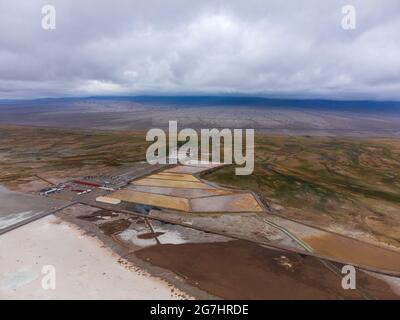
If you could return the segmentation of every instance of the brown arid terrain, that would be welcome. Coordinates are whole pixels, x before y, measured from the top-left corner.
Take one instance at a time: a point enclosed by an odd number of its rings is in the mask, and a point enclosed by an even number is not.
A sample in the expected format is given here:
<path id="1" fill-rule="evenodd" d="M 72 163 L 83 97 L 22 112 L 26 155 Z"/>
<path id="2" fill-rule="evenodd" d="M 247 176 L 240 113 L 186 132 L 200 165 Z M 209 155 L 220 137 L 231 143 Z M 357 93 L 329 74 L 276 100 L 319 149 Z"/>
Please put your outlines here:
<path id="1" fill-rule="evenodd" d="M 15 126 L 0 126 L 0 183 L 13 190 L 24 191 L 36 191 L 48 185 L 47 180 L 52 183 L 58 183 L 68 178 L 80 177 L 101 171 L 102 174 L 106 174 L 137 161 L 145 160 L 145 151 L 148 145 L 143 132 L 111 132 L 61 129 Z"/>
<path id="2" fill-rule="evenodd" d="M 321 299 L 398 298 L 399 235 L 397 161 L 398 150 L 397 140 L 382 139 L 315 137 L 282 137 L 260 134 L 256 136 L 255 157 L 255 170 L 252 176 L 235 176 L 234 167 L 220 164 L 153 167 L 144 162 L 147 145 L 144 132 L 121 132 L 10 126 L 0 126 L 0 133 L 0 182 L 4 187 L 21 192 L 12 194 L 14 198 L 30 192 L 38 198 L 39 189 L 55 183 L 74 184 L 77 178 L 89 181 L 105 181 L 112 177 L 125 176 L 122 186 L 111 192 L 99 189 L 93 190 L 87 195 L 81 195 L 72 189 L 41 198 L 49 208 L 58 200 L 70 208 L 59 210 L 58 216 L 92 233 L 120 256 L 131 256 L 133 264 L 144 268 L 154 275 L 163 274 L 162 278 L 195 297 L 216 297 L 232 299 Z M 343 264 L 351 264 L 357 267 L 360 292 L 342 292 L 340 269 Z M 120 205 L 103 203 L 98 198 L 117 199 Z M 22 214 L 33 215 L 25 208 L 20 208 Z M 4 198 L 9 197 L 11 191 L 4 190 Z M 75 212 L 76 208 L 80 209 L 69 218 L 67 212 Z M 303 289 L 293 292 L 294 287 Z"/>
<path id="3" fill-rule="evenodd" d="M 265 199 L 272 213 L 308 224 L 365 240 L 388 245 L 394 248 L 400 248 L 400 141 L 396 139 L 386 139 L 274 136 L 258 134 L 256 138 L 255 153 L 255 170 L 251 176 L 235 176 L 233 166 L 219 169 L 205 176 L 206 179 L 226 185 L 252 190 Z M 27 192 L 35 192 L 47 185 L 46 181 L 57 183 L 69 178 L 95 174 L 106 174 L 138 161 L 145 159 L 145 151 L 148 145 L 144 132 L 94 131 L 16 126 L 0 126 L 0 183 L 10 189 Z"/>
<path id="4" fill-rule="evenodd" d="M 365 240 L 387 245 L 393 248 L 400 248 L 400 141 L 395 139 L 340 138 L 332 137 L 316 137 L 302 136 L 298 137 L 258 135 L 256 139 L 255 152 L 255 170 L 251 176 L 236 176 L 232 165 L 208 174 L 203 178 L 222 184 L 252 190 L 257 193 L 268 202 L 272 213 L 308 224 Z"/>

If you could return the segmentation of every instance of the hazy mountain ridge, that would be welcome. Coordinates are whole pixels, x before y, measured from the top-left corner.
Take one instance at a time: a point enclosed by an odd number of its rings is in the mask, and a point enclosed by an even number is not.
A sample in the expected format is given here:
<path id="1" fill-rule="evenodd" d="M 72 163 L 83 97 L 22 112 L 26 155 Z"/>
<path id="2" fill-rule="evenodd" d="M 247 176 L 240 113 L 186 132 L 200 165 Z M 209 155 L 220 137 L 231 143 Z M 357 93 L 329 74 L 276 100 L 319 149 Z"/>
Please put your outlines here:
<path id="1" fill-rule="evenodd" d="M 253 128 L 260 131 L 281 134 L 318 135 L 400 136 L 400 102 L 357 101 L 303 100 L 271 99 L 252 97 L 188 96 L 176 97 L 168 96 L 162 97 L 138 96 L 136 97 L 102 97 L 45 99 L 5 102 L 0 107 L 0 123 L 5 124 L 38 125 L 43 126 L 97 129 L 132 130 L 146 130 L 153 127 L 167 128 L 169 120 L 177 120 L 180 127 L 203 128 Z"/>

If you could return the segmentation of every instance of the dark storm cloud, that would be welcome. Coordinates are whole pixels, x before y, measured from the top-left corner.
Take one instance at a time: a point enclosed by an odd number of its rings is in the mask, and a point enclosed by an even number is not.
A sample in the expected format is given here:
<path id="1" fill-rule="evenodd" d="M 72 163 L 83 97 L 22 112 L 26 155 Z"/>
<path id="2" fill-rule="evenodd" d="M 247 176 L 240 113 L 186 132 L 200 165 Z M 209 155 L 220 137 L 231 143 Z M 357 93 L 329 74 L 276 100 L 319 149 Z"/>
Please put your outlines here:
<path id="1" fill-rule="evenodd" d="M 165 1 L 119 1 L 0 0 L 0 98 L 24 98 L 45 96 L 160 93 L 165 94 L 188 93 L 192 94 L 229 93 L 307 97 L 400 99 L 400 4 L 398 0 L 321 1 L 315 0 L 293 1 Z M 41 7 L 46 4 L 54 5 L 57 12 L 57 30 L 46 31 L 41 28 Z M 357 10 L 357 30 L 346 31 L 341 28 L 342 5 L 353 4 Z"/>

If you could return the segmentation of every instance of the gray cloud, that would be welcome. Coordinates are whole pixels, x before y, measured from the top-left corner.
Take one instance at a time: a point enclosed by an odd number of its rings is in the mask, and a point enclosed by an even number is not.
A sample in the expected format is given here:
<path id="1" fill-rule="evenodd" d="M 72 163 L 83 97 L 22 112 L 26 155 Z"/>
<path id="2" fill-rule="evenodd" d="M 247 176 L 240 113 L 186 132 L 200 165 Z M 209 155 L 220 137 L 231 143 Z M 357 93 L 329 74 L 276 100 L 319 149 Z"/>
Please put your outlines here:
<path id="1" fill-rule="evenodd" d="M 23 98 L 48 96 L 132 94 L 216 94 L 225 93 L 301 97 L 400 99 L 400 2 L 396 0 L 361 0 L 339 1 L 334 0 L 272 1 L 263 0 L 243 1 L 185 1 L 181 0 L 139 1 L 118 0 L 114 1 L 86 0 L 80 1 L 54 0 L 48 1 L 0 0 L 0 98 Z M 47 32 L 41 28 L 41 9 L 44 4 L 53 4 L 57 11 L 57 30 Z M 346 4 L 353 4 L 357 10 L 357 30 L 345 31 L 341 28 L 341 7 Z"/>

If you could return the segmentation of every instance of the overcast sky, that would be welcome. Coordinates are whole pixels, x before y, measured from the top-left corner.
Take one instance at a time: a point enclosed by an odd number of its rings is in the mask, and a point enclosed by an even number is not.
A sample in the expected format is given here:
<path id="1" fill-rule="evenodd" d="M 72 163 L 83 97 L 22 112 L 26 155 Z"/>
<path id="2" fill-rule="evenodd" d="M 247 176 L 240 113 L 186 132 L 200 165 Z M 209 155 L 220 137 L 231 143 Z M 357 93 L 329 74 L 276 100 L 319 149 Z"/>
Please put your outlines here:
<path id="1" fill-rule="evenodd" d="M 144 0 L 80 0 L 0 0 L 0 99 L 57 96 L 162 94 L 243 94 L 290 97 L 309 97 L 400 100 L 400 0 L 345 0 L 298 0 L 288 1 L 248 0 L 238 1 L 162 0 L 158 1 Z M 56 30 L 44 30 L 41 25 L 42 7 L 46 4 L 53 4 L 56 10 Z M 342 29 L 342 6 L 350 4 L 356 8 L 356 30 Z"/>

